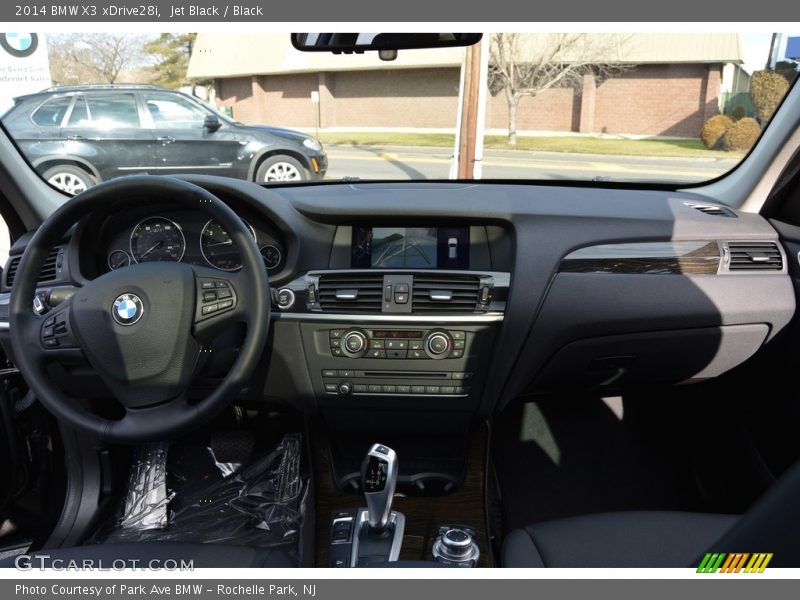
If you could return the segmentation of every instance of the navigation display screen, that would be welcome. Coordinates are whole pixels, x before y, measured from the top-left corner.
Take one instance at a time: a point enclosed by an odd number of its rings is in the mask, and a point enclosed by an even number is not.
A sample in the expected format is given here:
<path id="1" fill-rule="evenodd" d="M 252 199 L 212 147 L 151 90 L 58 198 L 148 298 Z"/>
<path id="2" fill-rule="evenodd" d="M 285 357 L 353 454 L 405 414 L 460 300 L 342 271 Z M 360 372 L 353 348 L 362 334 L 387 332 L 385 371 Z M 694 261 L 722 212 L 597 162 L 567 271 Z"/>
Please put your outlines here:
<path id="1" fill-rule="evenodd" d="M 352 254 L 351 267 L 356 268 L 411 269 L 469 269 L 469 227 L 353 227 Z"/>

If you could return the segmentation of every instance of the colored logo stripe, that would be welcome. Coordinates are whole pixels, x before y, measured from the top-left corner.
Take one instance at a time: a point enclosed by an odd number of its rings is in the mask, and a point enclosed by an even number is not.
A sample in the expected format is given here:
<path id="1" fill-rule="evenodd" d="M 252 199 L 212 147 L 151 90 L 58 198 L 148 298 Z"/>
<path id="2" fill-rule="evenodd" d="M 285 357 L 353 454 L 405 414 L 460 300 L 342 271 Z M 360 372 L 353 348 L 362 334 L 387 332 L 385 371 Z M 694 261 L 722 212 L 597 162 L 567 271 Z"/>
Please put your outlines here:
<path id="1" fill-rule="evenodd" d="M 706 553 L 697 569 L 697 573 L 711 573 L 715 572 L 726 573 L 737 573 L 741 572 L 750 573 L 763 573 L 773 556 L 773 553 Z"/>

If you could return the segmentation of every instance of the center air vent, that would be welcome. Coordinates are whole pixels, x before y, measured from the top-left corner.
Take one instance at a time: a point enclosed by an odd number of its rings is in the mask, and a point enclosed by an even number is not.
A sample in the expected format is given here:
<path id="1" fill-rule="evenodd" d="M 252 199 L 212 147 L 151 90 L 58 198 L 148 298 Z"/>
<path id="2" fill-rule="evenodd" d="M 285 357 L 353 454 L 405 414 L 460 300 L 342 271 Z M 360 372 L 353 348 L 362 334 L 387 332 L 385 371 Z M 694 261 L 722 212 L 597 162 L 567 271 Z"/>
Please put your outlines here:
<path id="1" fill-rule="evenodd" d="M 462 275 L 435 275 L 420 274 L 414 276 L 413 283 L 412 306 L 412 313 L 470 313 L 475 312 L 479 298 L 480 279 L 476 276 Z"/>
<path id="2" fill-rule="evenodd" d="M 727 242 L 729 255 L 728 266 L 728 271 L 779 271 L 783 269 L 783 260 L 781 252 L 776 242 Z"/>
<path id="3" fill-rule="evenodd" d="M 55 246 L 48 254 L 45 260 L 39 275 L 38 282 L 41 283 L 51 281 L 55 279 L 57 274 L 57 262 L 58 254 L 61 249 Z M 6 271 L 6 285 L 9 289 L 13 284 L 22 257 L 18 256 L 11 259 L 8 264 Z"/>
<path id="4" fill-rule="evenodd" d="M 382 298 L 383 274 L 334 274 L 321 276 L 319 280 L 319 295 L 320 307 L 323 311 L 345 313 L 380 313 L 382 309 Z"/>

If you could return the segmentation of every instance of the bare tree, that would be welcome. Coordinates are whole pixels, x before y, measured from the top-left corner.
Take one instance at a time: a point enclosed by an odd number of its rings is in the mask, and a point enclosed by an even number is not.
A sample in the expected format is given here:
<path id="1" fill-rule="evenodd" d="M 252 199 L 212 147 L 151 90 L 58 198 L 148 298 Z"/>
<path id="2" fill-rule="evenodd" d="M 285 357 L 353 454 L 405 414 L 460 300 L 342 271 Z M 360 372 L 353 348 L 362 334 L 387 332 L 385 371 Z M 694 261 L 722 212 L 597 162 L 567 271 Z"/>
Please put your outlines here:
<path id="1" fill-rule="evenodd" d="M 583 83 L 584 76 L 590 74 L 601 80 L 629 68 L 619 58 L 624 39 L 614 34 L 561 33 L 539 34 L 499 33 L 492 36 L 490 47 L 490 58 L 488 82 L 492 96 L 504 92 L 508 105 L 508 141 L 511 146 L 517 146 L 517 111 L 522 96 L 534 97 L 547 90 L 555 88 L 570 88 L 580 91 Z"/>
<path id="2" fill-rule="evenodd" d="M 147 62 L 144 47 L 148 40 L 145 36 L 121 33 L 85 33 L 51 36 L 47 39 L 51 69 L 51 77 L 55 84 L 116 83 L 124 70 L 141 66 Z"/>

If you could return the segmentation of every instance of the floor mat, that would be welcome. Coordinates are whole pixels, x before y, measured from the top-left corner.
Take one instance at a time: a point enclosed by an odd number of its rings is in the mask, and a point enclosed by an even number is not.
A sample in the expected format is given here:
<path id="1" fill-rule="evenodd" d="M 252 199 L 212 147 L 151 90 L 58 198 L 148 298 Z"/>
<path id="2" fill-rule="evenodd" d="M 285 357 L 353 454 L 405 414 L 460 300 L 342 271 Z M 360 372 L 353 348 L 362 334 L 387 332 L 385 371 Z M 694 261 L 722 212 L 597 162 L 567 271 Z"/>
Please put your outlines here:
<path id="1" fill-rule="evenodd" d="M 703 510 L 702 500 L 694 482 L 689 443 L 685 443 L 680 424 L 650 407 L 616 399 L 558 397 L 513 405 L 496 418 L 493 425 L 492 444 L 493 460 L 503 501 L 506 531 L 536 522 L 582 514 L 624 510 Z"/>
<path id="2" fill-rule="evenodd" d="M 139 449 L 139 460 L 132 465 L 129 492 L 121 510 L 110 523 L 94 536 L 92 543 L 106 543 L 140 541 L 170 541 L 212 543 L 274 548 L 281 547 L 299 560 L 300 533 L 306 508 L 309 480 L 301 475 L 302 442 L 300 434 L 287 434 L 272 452 L 258 455 L 244 466 L 218 462 L 210 449 L 197 444 L 184 444 L 171 447 L 150 446 Z"/>

